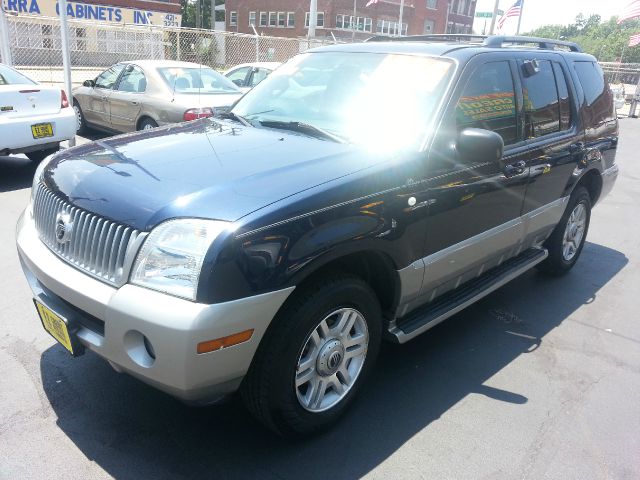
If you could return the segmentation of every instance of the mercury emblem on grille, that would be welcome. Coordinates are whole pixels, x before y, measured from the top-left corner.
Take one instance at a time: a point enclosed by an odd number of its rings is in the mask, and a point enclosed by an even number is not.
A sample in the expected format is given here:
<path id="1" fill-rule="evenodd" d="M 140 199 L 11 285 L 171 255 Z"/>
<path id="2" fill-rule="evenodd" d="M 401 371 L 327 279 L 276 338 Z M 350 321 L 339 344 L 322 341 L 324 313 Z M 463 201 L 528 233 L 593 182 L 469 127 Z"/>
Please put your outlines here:
<path id="1" fill-rule="evenodd" d="M 73 223 L 69 214 L 65 212 L 61 212 L 56 215 L 55 230 L 55 237 L 57 242 L 61 244 L 66 243 L 70 241 L 73 227 Z"/>

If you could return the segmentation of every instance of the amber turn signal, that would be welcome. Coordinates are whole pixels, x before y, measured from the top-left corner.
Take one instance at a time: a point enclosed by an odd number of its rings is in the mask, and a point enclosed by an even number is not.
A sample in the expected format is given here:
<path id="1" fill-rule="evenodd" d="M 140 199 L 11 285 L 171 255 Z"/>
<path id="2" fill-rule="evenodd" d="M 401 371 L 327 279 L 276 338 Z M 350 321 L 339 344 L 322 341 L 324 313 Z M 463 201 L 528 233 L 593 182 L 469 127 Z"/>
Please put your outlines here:
<path id="1" fill-rule="evenodd" d="M 255 329 L 250 329 L 221 338 L 198 343 L 197 348 L 197 353 L 200 354 L 211 352 L 248 341 L 251 337 Z"/>

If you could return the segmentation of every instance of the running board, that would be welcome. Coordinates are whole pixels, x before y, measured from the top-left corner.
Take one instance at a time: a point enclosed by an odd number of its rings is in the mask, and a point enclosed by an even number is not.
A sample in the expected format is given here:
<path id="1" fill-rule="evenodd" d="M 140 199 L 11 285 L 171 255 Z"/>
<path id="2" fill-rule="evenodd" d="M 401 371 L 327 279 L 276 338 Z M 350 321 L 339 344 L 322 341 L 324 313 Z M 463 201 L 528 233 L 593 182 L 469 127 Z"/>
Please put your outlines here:
<path id="1" fill-rule="evenodd" d="M 389 331 L 393 339 L 399 343 L 404 343 L 410 340 L 459 312 L 507 283 L 533 267 L 547 258 L 549 252 L 543 248 L 531 248 L 517 256 L 488 271 L 458 288 L 444 295 L 435 301 L 420 308 L 403 318 L 399 319 L 390 326 Z"/>

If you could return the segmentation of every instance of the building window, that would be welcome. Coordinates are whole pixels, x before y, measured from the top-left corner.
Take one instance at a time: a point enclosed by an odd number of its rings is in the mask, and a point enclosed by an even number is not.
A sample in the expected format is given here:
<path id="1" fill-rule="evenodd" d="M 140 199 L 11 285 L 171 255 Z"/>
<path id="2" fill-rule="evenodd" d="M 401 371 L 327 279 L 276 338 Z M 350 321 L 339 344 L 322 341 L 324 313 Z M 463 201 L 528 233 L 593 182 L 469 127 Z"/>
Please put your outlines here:
<path id="1" fill-rule="evenodd" d="M 376 31 L 378 34 L 395 36 L 400 35 L 406 35 L 408 28 L 408 24 L 404 23 L 402 25 L 401 33 L 399 30 L 399 23 L 394 21 L 382 20 L 377 20 L 377 27 Z"/>
<path id="2" fill-rule="evenodd" d="M 272 27 L 277 27 L 277 12 L 269 12 L 269 26 Z"/>
<path id="3" fill-rule="evenodd" d="M 249 26 L 256 26 L 256 12 L 254 11 L 250 12 L 249 13 Z"/>
<path id="4" fill-rule="evenodd" d="M 355 21 L 353 16 L 339 14 L 336 17 L 336 29 L 344 29 L 351 30 L 355 28 L 357 31 L 372 32 L 372 18 L 368 17 L 357 17 Z"/>
<path id="5" fill-rule="evenodd" d="M 266 12 L 260 12 L 260 26 L 262 27 L 266 27 L 268 23 L 268 13 Z"/>
<path id="6" fill-rule="evenodd" d="M 429 9 L 437 9 L 437 1 L 439 0 L 427 0 L 426 3 L 426 7 Z"/>
<path id="7" fill-rule="evenodd" d="M 229 21 L 229 25 L 232 26 L 237 26 L 237 11 L 232 11 L 230 12 Z"/>
<path id="8" fill-rule="evenodd" d="M 430 19 L 426 19 L 424 25 L 424 33 L 427 34 L 432 34 L 434 30 L 435 25 L 435 21 Z"/>
<path id="9" fill-rule="evenodd" d="M 86 32 L 85 28 L 76 28 L 72 30 L 72 37 L 76 36 L 75 37 L 75 50 L 80 51 L 84 51 L 87 49 L 86 36 Z"/>
<path id="10" fill-rule="evenodd" d="M 287 15 L 287 27 L 290 28 L 294 28 L 295 26 L 295 12 L 288 12 Z"/>
<path id="11" fill-rule="evenodd" d="M 286 13 L 284 12 L 278 12 L 278 27 L 283 28 L 286 26 Z"/>
<path id="12" fill-rule="evenodd" d="M 317 11 L 317 28 L 324 28 L 324 12 Z M 309 20 L 310 12 L 306 12 L 305 17 L 305 27 L 309 27 Z"/>

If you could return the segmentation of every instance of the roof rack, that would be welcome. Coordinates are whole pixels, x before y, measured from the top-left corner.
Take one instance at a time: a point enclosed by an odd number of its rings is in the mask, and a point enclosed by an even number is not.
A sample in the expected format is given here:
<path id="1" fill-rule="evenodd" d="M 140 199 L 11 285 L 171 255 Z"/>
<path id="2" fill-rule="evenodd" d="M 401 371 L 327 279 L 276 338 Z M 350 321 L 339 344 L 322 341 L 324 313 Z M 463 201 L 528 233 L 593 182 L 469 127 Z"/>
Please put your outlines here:
<path id="1" fill-rule="evenodd" d="M 576 43 L 551 39 L 534 37 L 520 36 L 491 36 L 467 34 L 431 34 L 429 35 L 417 35 L 392 37 L 384 36 L 375 36 L 365 40 L 372 42 L 396 41 L 407 42 L 449 42 L 475 44 L 493 48 L 502 48 L 505 44 L 516 45 L 528 45 L 532 44 L 537 45 L 539 49 L 554 50 L 558 47 L 563 47 L 573 52 L 583 52 L 582 48 Z"/>
<path id="2" fill-rule="evenodd" d="M 583 52 L 582 48 L 577 43 L 544 38 L 521 36 L 490 36 L 483 42 L 486 47 L 501 48 L 505 44 L 521 45 L 532 44 L 537 44 L 540 49 L 554 50 L 557 46 L 564 47 L 573 52 Z"/>

